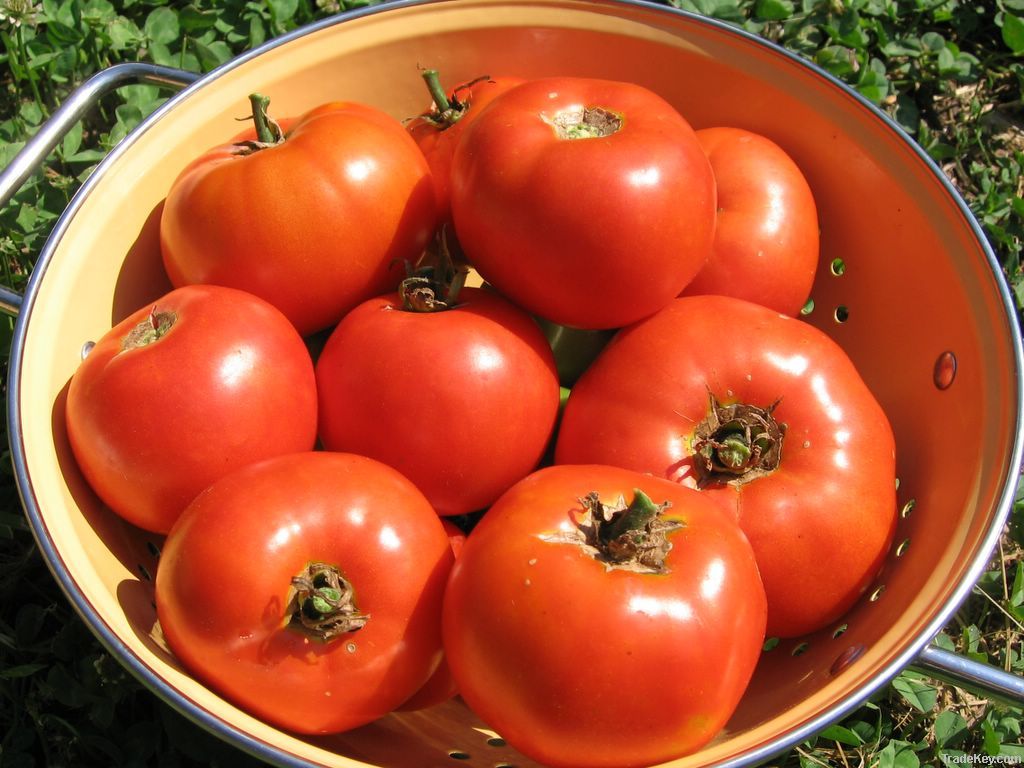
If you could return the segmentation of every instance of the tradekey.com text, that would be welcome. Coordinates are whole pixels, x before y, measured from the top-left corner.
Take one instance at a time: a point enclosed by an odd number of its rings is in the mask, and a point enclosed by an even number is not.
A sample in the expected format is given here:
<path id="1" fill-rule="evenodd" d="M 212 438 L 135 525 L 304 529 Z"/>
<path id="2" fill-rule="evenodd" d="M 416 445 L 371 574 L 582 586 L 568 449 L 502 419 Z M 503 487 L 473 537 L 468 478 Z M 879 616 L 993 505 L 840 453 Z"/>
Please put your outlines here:
<path id="1" fill-rule="evenodd" d="M 965 754 L 961 755 L 947 755 L 943 757 L 943 762 L 949 766 L 1019 766 L 1024 765 L 1024 756 L 1016 755 L 996 755 Z"/>

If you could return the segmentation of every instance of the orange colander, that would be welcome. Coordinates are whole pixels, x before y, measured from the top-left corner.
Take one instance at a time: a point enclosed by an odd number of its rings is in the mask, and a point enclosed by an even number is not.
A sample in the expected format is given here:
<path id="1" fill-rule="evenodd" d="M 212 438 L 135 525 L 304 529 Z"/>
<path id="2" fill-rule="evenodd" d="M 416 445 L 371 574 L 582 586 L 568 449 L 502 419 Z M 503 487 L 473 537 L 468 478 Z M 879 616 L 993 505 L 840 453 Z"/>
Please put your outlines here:
<path id="1" fill-rule="evenodd" d="M 191 678 L 168 652 L 155 629 L 152 582 L 162 541 L 122 523 L 92 495 L 72 461 L 62 421 L 63 397 L 86 342 L 170 288 L 161 268 L 156 234 L 160 205 L 178 171 L 199 152 L 234 135 L 249 92 L 269 95 L 277 114 L 296 114 L 320 102 L 341 98 L 371 103 L 402 119 L 426 107 L 417 66 L 437 67 L 452 83 L 487 74 L 594 76 L 638 82 L 662 94 L 697 128 L 726 123 L 773 137 L 804 169 L 819 206 L 822 253 L 809 321 L 843 345 L 890 416 L 897 437 L 900 515 L 893 551 L 868 595 L 837 625 L 766 651 L 748 692 L 725 731 L 703 751 L 670 764 L 675 767 L 756 765 L 841 718 L 908 665 L 1022 703 L 1023 681 L 929 645 L 973 587 L 997 542 L 1012 503 L 1021 456 L 1022 352 L 1016 316 L 994 254 L 966 205 L 933 162 L 884 114 L 822 71 L 776 46 L 729 26 L 654 4 L 605 0 L 441 0 L 392 3 L 334 17 L 275 40 L 202 77 L 140 64 L 117 66 L 81 87 L 0 177 L 0 202 L 7 200 L 62 134 L 102 93 L 125 82 L 163 83 L 183 88 L 109 153 L 71 202 L 45 246 L 24 297 L 4 295 L 18 316 L 10 366 L 9 414 L 12 454 L 27 516 L 50 567 L 76 608 L 114 656 L 156 693 L 187 716 L 247 751 L 277 765 L 406 768 L 530 766 L 457 700 L 421 712 L 396 714 L 347 734 L 303 739 L 258 722 Z"/>

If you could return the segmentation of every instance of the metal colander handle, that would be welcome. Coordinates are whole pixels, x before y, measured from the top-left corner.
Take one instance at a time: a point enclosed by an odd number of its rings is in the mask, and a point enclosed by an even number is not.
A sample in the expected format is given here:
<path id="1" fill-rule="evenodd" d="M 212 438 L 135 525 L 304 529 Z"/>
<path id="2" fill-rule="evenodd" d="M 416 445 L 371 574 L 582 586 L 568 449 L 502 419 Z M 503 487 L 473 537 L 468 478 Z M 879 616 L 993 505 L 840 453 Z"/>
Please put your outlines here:
<path id="1" fill-rule="evenodd" d="M 998 701 L 1019 707 L 1024 703 L 1024 678 L 1002 670 L 992 665 L 975 661 L 933 645 L 926 645 L 911 666 L 915 670 L 940 681 L 952 684 L 988 699 Z"/>
<path id="2" fill-rule="evenodd" d="M 148 84 L 180 89 L 200 78 L 198 74 L 178 69 L 143 63 L 124 63 L 112 66 L 97 73 L 71 93 L 68 97 L 0 174 L 0 208 L 6 206 L 23 184 L 41 165 L 66 134 L 106 94 L 126 84 Z M 6 286 L 0 286 L 0 311 L 14 316 L 20 311 L 22 295 Z"/>

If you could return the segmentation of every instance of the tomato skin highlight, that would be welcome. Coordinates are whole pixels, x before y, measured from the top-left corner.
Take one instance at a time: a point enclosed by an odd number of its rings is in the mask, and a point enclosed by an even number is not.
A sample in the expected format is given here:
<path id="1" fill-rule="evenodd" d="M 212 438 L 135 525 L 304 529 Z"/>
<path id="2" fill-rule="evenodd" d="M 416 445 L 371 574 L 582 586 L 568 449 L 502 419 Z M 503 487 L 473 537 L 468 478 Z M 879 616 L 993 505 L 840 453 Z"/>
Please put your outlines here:
<path id="1" fill-rule="evenodd" d="M 713 249 L 710 260 L 683 291 L 682 295 L 721 294 L 751 301 L 796 317 L 810 296 L 819 258 L 819 230 L 816 204 L 811 188 L 797 164 L 781 147 L 766 137 L 743 129 L 728 127 L 699 129 L 696 134 L 708 157 L 715 175 L 718 197 L 718 211 Z"/>
<path id="2" fill-rule="evenodd" d="M 64 414 L 70 445 L 83 475 L 98 496 L 120 516 L 149 531 L 165 534 L 193 497 L 221 476 L 249 463 L 285 453 L 312 449 L 316 438 L 317 406 L 313 363 L 299 334 L 278 310 L 263 300 L 235 289 L 215 286 L 187 286 L 173 291 L 120 322 L 97 342 L 71 378 Z M 176 318 L 166 335 L 145 346 L 122 350 L 122 344 L 136 326 L 151 323 L 153 313 L 172 313 Z"/>
<path id="3" fill-rule="evenodd" d="M 559 388 L 553 356 L 542 332 L 530 317 L 499 296 L 480 288 L 463 288 L 455 308 L 433 313 L 403 312 L 397 293 L 372 299 L 350 312 L 332 333 L 318 359 L 316 370 L 320 407 L 320 438 L 325 448 L 368 455 L 393 466 L 417 484 L 441 515 L 455 515 L 484 509 L 507 488 L 538 466 L 552 434 L 559 405 Z"/>
<path id="4" fill-rule="evenodd" d="M 842 348 L 814 326 L 749 302 L 717 295 L 679 298 L 656 315 L 619 333 L 575 385 L 563 413 L 554 459 L 559 463 L 601 462 L 645 472 L 691 486 L 696 484 L 693 448 L 695 427 L 709 415 L 709 393 L 720 400 L 766 407 L 778 401 L 772 415 L 786 427 L 780 465 L 773 473 L 739 486 L 710 484 L 701 491 L 739 522 L 754 548 L 768 597 L 768 635 L 794 637 L 825 627 L 845 613 L 866 589 L 879 570 L 892 540 L 896 522 L 895 441 L 887 416 Z"/>
<path id="5" fill-rule="evenodd" d="M 450 576 L 444 604 L 443 628 L 446 653 L 462 697 L 472 709 L 514 747 L 532 759 L 549 766 L 588 768 L 646 766 L 696 751 L 720 730 L 741 698 L 760 655 L 765 626 L 765 598 L 750 546 L 737 526 L 700 493 L 661 479 L 614 467 L 578 465 L 542 468 L 514 486 L 491 507 L 469 536 Z M 637 487 L 657 502 L 672 501 L 662 517 L 686 523 L 669 534 L 668 571 L 655 574 L 609 569 L 575 544 L 545 540 L 544 536 L 573 529 L 569 511 L 580 509 L 580 497 L 595 490 L 606 503 L 623 494 L 628 499 Z"/>
<path id="6" fill-rule="evenodd" d="M 392 287 L 402 275 L 401 262 L 416 260 L 432 236 L 437 223 L 432 180 L 426 159 L 399 121 L 372 107 L 350 102 L 336 102 L 320 106 L 295 119 L 281 121 L 289 127 L 284 142 L 244 155 L 236 142 L 256 137 L 251 131 L 198 157 L 179 175 L 168 194 L 161 217 L 160 234 L 164 266 L 174 286 L 199 283 L 227 285 L 249 291 L 278 306 L 304 336 L 333 325 L 356 304 Z"/>
<path id="7" fill-rule="evenodd" d="M 192 674 L 257 717 L 283 729 L 306 734 L 335 733 L 365 724 L 387 714 L 423 685 L 441 659 L 440 610 L 445 585 L 454 555 L 440 520 L 419 491 L 399 473 L 366 457 L 318 451 L 289 455 L 248 466 L 216 483 L 196 499 L 167 537 L 156 576 L 157 615 L 170 648 Z M 323 643 L 284 625 L 291 578 L 315 560 L 337 566 L 354 589 L 357 609 L 369 615 L 364 627 Z"/>
<path id="8" fill-rule="evenodd" d="M 673 107 L 651 91 L 633 84 L 582 78 L 546 78 L 526 82 L 498 96 L 466 129 L 452 159 L 451 202 L 455 231 L 468 259 L 499 291 L 530 312 L 562 325 L 591 329 L 617 328 L 650 315 L 679 293 L 704 265 L 710 255 L 715 223 L 715 183 L 711 168 L 690 125 Z M 562 138 L 554 125 L 563 115 L 580 113 L 585 108 L 600 108 L 620 121 L 611 134 L 584 138 Z"/>
<path id="9" fill-rule="evenodd" d="M 425 156 L 430 167 L 437 200 L 439 221 L 446 222 L 451 221 L 450 188 L 451 167 L 455 149 L 465 129 L 487 105 L 502 93 L 523 82 L 523 78 L 512 76 L 496 76 L 469 83 L 458 91 L 458 100 L 466 106 L 463 115 L 454 123 L 443 128 L 422 117 L 417 117 L 408 124 L 407 129 Z M 436 111 L 436 105 L 432 102 L 430 111 Z"/>

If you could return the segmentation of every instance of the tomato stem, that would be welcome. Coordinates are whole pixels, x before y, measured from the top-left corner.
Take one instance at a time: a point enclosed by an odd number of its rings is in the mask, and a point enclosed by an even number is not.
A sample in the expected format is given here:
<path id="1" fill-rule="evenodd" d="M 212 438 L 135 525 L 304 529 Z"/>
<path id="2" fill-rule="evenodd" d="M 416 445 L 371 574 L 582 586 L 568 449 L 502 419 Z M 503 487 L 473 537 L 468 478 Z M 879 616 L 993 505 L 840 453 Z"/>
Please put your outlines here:
<path id="1" fill-rule="evenodd" d="M 249 96 L 250 103 L 252 107 L 252 113 L 257 135 L 257 140 L 262 143 L 269 144 L 278 143 L 284 138 L 280 126 L 270 118 L 267 111 L 271 99 L 255 92 Z"/>
<path id="2" fill-rule="evenodd" d="M 603 503 L 597 492 L 592 492 L 580 500 L 583 507 L 583 515 L 573 520 L 577 529 L 566 533 L 561 532 L 545 536 L 544 540 L 556 543 L 575 543 L 595 559 L 605 563 L 609 569 L 621 569 L 647 573 L 663 573 L 667 571 L 666 559 L 672 545 L 666 534 L 683 526 L 682 522 L 663 519 L 662 513 L 672 505 L 668 502 L 656 504 L 641 489 L 633 489 L 633 499 L 627 504 L 621 495 L 615 504 L 610 505 Z"/>
<path id="3" fill-rule="evenodd" d="M 340 635 L 356 631 L 364 627 L 370 618 L 368 614 L 361 613 L 356 606 L 354 588 L 342 575 L 340 569 L 335 566 L 320 562 L 310 562 L 302 572 L 291 580 L 291 594 L 286 611 L 289 617 L 288 626 L 322 642 L 328 642 Z"/>
<path id="4" fill-rule="evenodd" d="M 415 269 L 407 268 L 407 276 L 401 283 L 398 290 L 404 311 L 427 313 L 442 311 L 456 306 L 459 294 L 465 282 L 468 271 L 462 264 L 457 264 L 451 253 L 447 227 L 442 227 L 435 241 L 436 247 L 431 253 L 434 263 L 430 263 L 430 258 L 425 258 Z"/>
<path id="5" fill-rule="evenodd" d="M 699 488 L 714 483 L 742 484 L 771 473 L 779 466 L 786 425 L 778 423 L 772 414 L 779 401 L 765 408 L 739 403 L 724 405 L 709 391 L 709 415 L 697 427 L 694 434 L 693 453 Z"/>
<path id="6" fill-rule="evenodd" d="M 470 106 L 469 101 L 460 99 L 460 92 L 468 90 L 477 83 L 490 80 L 490 75 L 483 75 L 456 87 L 450 95 L 446 94 L 441 84 L 438 70 L 432 69 L 423 69 L 421 75 L 426 84 L 434 103 L 434 108 L 418 116 L 439 130 L 444 130 L 452 126 L 465 116 Z"/>
<path id="7" fill-rule="evenodd" d="M 452 106 L 441 84 L 438 69 L 424 69 L 421 74 L 433 99 L 436 110 L 432 115 L 436 122 L 450 125 L 457 121 L 458 117 L 452 117 L 450 111 Z"/>

